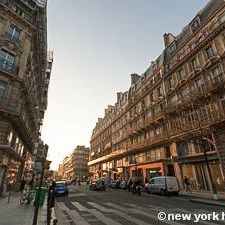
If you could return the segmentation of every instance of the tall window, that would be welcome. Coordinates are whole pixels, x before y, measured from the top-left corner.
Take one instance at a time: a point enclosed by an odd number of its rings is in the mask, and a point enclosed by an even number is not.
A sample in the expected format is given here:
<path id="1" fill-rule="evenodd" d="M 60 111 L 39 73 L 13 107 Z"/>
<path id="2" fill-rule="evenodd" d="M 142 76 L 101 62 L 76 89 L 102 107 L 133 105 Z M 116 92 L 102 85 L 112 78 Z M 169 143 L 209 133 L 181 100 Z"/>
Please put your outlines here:
<path id="1" fill-rule="evenodd" d="M 3 49 L 1 50 L 0 51 L 0 68 L 2 68 L 8 71 L 11 71 L 13 68 L 14 63 L 15 59 L 15 56 L 10 53 L 7 51 Z"/>
<path id="2" fill-rule="evenodd" d="M 15 26 L 13 25 L 11 25 L 6 32 L 6 36 L 12 40 L 18 42 L 19 40 L 21 31 Z"/>
<path id="3" fill-rule="evenodd" d="M 174 86 L 174 82 L 172 77 L 170 77 L 169 79 L 168 77 L 167 84 L 167 88 L 170 89 L 168 88 L 173 88 Z"/>
<path id="4" fill-rule="evenodd" d="M 180 69 L 178 72 L 178 80 L 180 80 L 181 81 L 185 79 L 185 74 L 183 69 Z"/>
<path id="5" fill-rule="evenodd" d="M 211 78 L 213 83 L 215 83 L 219 82 L 223 79 L 222 76 L 222 72 L 220 67 L 218 66 L 216 67 L 214 67 L 211 71 Z"/>
<path id="6" fill-rule="evenodd" d="M 6 84 L 0 81 L 0 101 L 4 95 L 5 90 L 6 88 Z"/>
<path id="7" fill-rule="evenodd" d="M 158 97 L 162 96 L 162 90 L 161 86 L 157 88 L 157 95 Z"/>
<path id="8" fill-rule="evenodd" d="M 189 64 L 190 66 L 191 71 L 192 71 L 198 67 L 196 58 L 193 58 L 190 62 Z"/>
<path id="9" fill-rule="evenodd" d="M 197 89 L 201 89 L 203 85 L 203 80 L 201 78 L 194 81 L 194 88 Z"/>
<path id="10" fill-rule="evenodd" d="M 214 54 L 212 46 L 210 46 L 207 48 L 206 48 L 205 52 L 206 50 L 207 59 L 209 59 L 214 56 Z"/>

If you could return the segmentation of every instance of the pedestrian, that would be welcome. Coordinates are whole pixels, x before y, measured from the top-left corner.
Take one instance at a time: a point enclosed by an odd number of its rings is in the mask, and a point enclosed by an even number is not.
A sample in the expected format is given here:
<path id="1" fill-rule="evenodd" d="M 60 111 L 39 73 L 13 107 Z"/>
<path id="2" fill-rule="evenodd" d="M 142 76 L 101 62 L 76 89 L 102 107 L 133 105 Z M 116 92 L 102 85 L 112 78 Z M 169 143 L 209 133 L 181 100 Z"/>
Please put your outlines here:
<path id="1" fill-rule="evenodd" d="M 132 179 L 129 179 L 127 186 L 129 192 L 130 192 L 133 184 Z"/>
<path id="2" fill-rule="evenodd" d="M 26 184 L 26 180 L 23 178 L 20 185 L 20 192 L 22 193 L 24 189 Z"/>
<path id="3" fill-rule="evenodd" d="M 184 178 L 185 190 L 188 194 L 188 192 L 192 193 L 190 187 L 190 183 L 187 177 L 185 176 Z"/>

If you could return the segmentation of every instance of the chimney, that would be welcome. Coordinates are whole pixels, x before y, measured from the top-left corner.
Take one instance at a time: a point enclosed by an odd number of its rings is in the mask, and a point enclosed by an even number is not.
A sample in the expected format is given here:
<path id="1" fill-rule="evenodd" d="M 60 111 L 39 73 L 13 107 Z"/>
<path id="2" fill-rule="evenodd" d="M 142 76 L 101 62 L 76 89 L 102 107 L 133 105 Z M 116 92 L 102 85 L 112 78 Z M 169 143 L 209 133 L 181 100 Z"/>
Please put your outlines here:
<path id="1" fill-rule="evenodd" d="M 170 33 L 164 33 L 164 35 L 163 35 L 165 47 L 167 47 L 175 40 L 175 36 L 174 36 Z"/>
<path id="2" fill-rule="evenodd" d="M 135 73 L 134 73 L 132 74 L 131 75 L 131 85 L 135 84 L 140 77 L 141 76 Z"/>
<path id="3" fill-rule="evenodd" d="M 119 100 L 121 97 L 123 93 L 122 92 L 118 92 L 117 95 L 117 102 L 119 102 Z"/>

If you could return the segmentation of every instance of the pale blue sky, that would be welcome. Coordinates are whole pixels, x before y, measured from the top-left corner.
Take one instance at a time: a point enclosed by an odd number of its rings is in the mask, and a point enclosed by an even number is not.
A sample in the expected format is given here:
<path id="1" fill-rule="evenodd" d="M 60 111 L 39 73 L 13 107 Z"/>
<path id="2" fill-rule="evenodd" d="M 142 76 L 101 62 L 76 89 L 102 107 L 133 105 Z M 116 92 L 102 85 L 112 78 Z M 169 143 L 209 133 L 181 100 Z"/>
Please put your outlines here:
<path id="1" fill-rule="evenodd" d="M 48 7 L 48 36 L 49 48 L 54 49 L 54 61 L 49 92 L 49 100 L 48 109 L 46 113 L 42 136 L 44 140 L 49 146 L 49 159 L 53 160 L 52 168 L 57 169 L 59 164 L 67 154 L 71 152 L 76 145 L 84 145 L 89 146 L 90 137 L 98 117 L 102 117 L 108 104 L 114 104 L 116 101 L 116 93 L 120 91 L 124 91 L 128 89 L 130 84 L 130 74 L 134 72 L 141 74 L 147 69 L 151 61 L 155 59 L 162 51 L 164 46 L 163 39 L 163 33 L 170 32 L 176 35 L 181 32 L 181 30 L 207 2 L 207 0 L 49 0 Z"/>

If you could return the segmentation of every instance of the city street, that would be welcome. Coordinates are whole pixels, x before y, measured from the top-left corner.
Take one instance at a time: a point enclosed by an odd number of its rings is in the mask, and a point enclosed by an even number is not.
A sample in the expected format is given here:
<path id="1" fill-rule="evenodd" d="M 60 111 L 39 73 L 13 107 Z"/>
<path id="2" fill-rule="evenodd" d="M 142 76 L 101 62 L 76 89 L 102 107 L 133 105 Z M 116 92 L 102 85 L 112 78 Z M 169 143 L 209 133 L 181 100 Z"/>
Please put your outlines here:
<path id="1" fill-rule="evenodd" d="M 101 225 L 105 224 L 110 225 L 138 225 L 161 224 L 169 224 L 173 225 L 178 224 L 202 224 L 206 225 L 223 224 L 222 220 L 222 212 L 224 208 L 216 206 L 210 206 L 203 204 L 194 203 L 190 202 L 188 198 L 182 197 L 175 197 L 151 195 L 144 193 L 140 196 L 135 195 L 125 190 L 106 189 L 106 192 L 99 192 L 89 191 L 89 187 L 85 185 L 80 187 L 74 186 L 70 187 L 70 192 L 69 197 L 58 197 L 56 203 L 56 213 L 59 220 L 59 224 L 72 225 Z M 191 222 L 188 217 L 185 221 L 179 220 L 179 215 L 177 215 L 177 221 L 173 218 L 161 221 L 158 219 L 158 215 L 161 211 L 161 216 L 165 215 L 162 213 L 169 214 L 191 214 Z M 214 221 L 212 218 L 206 219 L 206 216 L 214 212 L 218 214 L 219 221 L 217 221 L 215 216 Z M 199 223 L 194 222 L 195 219 L 194 214 L 202 216 L 203 221 L 197 222 Z"/>

